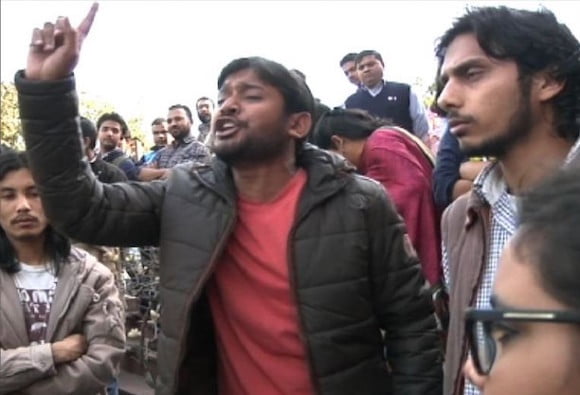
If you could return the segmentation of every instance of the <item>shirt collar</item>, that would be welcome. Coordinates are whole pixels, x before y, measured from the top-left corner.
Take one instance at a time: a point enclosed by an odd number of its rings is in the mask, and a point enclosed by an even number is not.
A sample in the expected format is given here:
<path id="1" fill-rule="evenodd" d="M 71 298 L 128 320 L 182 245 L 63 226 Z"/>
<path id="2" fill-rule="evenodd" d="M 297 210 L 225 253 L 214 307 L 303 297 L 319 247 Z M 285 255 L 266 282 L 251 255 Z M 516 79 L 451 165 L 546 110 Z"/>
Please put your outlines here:
<path id="1" fill-rule="evenodd" d="M 382 90 L 385 84 L 384 80 L 380 80 L 382 81 L 375 86 L 370 88 L 363 85 L 362 89 L 366 90 L 367 91 L 373 96 L 377 96 Z"/>
<path id="2" fill-rule="evenodd" d="M 565 167 L 566 166 L 568 165 L 580 155 L 580 136 L 578 139 L 571 149 L 570 153 L 569 153 L 564 162 Z"/>
<path id="3" fill-rule="evenodd" d="M 171 143 L 175 146 L 173 147 L 179 147 L 179 146 L 188 144 L 195 140 L 195 139 L 191 133 L 182 139 L 176 139 Z"/>
<path id="4" fill-rule="evenodd" d="M 493 162 L 493 163 L 485 167 L 476 178 L 474 181 L 473 188 L 474 192 L 482 199 L 492 206 L 499 200 L 504 193 L 507 193 L 507 186 L 505 182 L 499 162 Z M 580 154 L 580 137 L 571 149 L 563 163 L 562 167 L 566 166 Z"/>

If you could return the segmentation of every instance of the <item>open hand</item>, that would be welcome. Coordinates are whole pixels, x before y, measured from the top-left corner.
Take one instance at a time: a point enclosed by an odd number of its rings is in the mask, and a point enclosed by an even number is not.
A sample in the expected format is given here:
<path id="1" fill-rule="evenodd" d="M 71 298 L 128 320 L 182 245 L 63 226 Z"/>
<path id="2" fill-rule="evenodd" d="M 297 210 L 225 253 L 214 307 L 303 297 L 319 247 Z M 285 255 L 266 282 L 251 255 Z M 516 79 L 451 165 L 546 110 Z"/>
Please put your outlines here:
<path id="1" fill-rule="evenodd" d="M 98 8 L 98 3 L 93 3 L 87 15 L 76 29 L 72 27 L 67 17 L 59 17 L 55 24 L 49 22 L 45 23 L 43 28 L 34 28 L 32 36 L 25 73 L 26 79 L 47 81 L 50 80 L 56 80 L 64 78 L 72 72 L 78 62 L 81 47 L 91 28 Z"/>

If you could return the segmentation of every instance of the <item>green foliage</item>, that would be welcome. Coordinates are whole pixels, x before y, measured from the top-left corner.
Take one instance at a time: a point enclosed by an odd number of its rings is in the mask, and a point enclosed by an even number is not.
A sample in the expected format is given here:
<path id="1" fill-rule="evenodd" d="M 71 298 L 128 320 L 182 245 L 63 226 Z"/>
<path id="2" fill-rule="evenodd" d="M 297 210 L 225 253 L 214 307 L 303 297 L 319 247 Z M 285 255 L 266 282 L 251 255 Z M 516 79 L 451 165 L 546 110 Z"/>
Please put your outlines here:
<path id="1" fill-rule="evenodd" d="M 434 81 L 429 84 L 429 82 L 420 77 L 417 77 L 413 85 L 417 88 L 417 93 L 422 101 L 422 102 L 426 109 L 429 109 L 433 103 L 435 99 L 436 89 L 436 85 Z"/>
<path id="2" fill-rule="evenodd" d="M 118 112 L 112 104 L 104 100 L 92 96 L 85 92 L 81 92 L 80 97 L 79 110 L 81 115 L 96 123 L 100 116 L 105 113 Z M 136 137 L 143 141 L 146 134 L 144 133 L 142 125 L 143 123 L 143 118 L 139 116 L 127 118 L 126 114 L 119 114 L 124 118 L 129 128 L 130 136 L 134 138 Z"/>
<path id="3" fill-rule="evenodd" d="M 79 114 L 89 119 L 95 123 L 101 114 L 115 111 L 114 106 L 108 102 L 91 96 L 85 92 L 81 92 L 79 96 Z"/>
<path id="4" fill-rule="evenodd" d="M 146 134 L 143 129 L 143 118 L 140 116 L 136 117 L 133 117 L 126 120 L 130 133 L 131 138 L 138 138 L 141 142 L 146 143 Z"/>
<path id="5" fill-rule="evenodd" d="M 13 83 L 5 82 L 1 82 L 1 100 L 0 107 L 1 111 L 0 120 L 0 142 L 5 144 L 10 147 L 20 150 L 24 149 L 24 143 L 21 132 L 21 127 L 16 88 Z"/>

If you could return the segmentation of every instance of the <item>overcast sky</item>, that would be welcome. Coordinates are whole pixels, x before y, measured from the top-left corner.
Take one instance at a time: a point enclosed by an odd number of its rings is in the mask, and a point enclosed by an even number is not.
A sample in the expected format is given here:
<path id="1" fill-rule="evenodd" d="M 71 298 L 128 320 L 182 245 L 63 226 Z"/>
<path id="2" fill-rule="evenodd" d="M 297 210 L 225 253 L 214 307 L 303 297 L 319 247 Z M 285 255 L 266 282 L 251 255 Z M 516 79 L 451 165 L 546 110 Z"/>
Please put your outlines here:
<path id="1" fill-rule="evenodd" d="M 339 105 L 353 90 L 337 64 L 345 53 L 374 48 L 382 53 L 385 61 L 387 78 L 412 84 L 419 79 L 428 85 L 435 73 L 433 49 L 436 40 L 464 10 L 467 4 L 478 5 L 504 4 L 519 8 L 537 9 L 541 4 L 554 11 L 560 21 L 567 24 L 576 36 L 580 38 L 580 1 L 522 1 L 500 2 L 492 1 L 259 1 L 109 1 L 102 1 L 92 30 L 85 43 L 76 75 L 78 89 L 109 102 L 125 117 L 142 116 L 147 126 L 154 117 L 166 116 L 168 106 L 177 102 L 193 106 L 197 97 L 204 95 L 215 97 L 217 76 L 222 67 L 234 58 L 252 55 L 264 56 L 303 71 L 314 94 L 329 106 Z M 90 7 L 91 1 L 51 1 L 1 0 L 0 68 L 2 81 L 12 81 L 16 70 L 24 67 L 32 29 L 61 15 L 69 16 L 73 25 L 77 25 Z"/>

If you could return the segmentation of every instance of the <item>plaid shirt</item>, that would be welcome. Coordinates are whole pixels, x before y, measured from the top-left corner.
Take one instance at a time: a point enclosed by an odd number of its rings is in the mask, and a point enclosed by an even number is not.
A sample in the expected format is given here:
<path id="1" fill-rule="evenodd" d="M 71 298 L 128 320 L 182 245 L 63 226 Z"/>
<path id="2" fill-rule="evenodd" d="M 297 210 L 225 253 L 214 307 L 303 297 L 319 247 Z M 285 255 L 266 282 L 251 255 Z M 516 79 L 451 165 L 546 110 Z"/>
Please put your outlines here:
<path id="1" fill-rule="evenodd" d="M 483 274 L 478 288 L 474 307 L 478 309 L 489 309 L 493 285 L 498 266 L 499 259 L 504 247 L 515 232 L 518 223 L 517 210 L 517 198 L 509 194 L 499 164 L 495 162 L 482 170 L 474 182 L 473 187 L 473 192 L 490 205 L 491 212 L 490 231 L 490 242 L 488 254 L 488 260 L 483 270 Z M 446 249 L 443 244 L 443 256 L 442 260 L 445 284 L 448 289 L 452 286 L 453 279 L 450 278 L 450 272 Z M 573 147 L 564 162 L 564 166 L 570 163 L 580 152 L 580 138 Z M 480 391 L 466 379 L 464 389 L 464 395 L 481 395 Z"/>
<path id="2" fill-rule="evenodd" d="M 202 162 L 207 160 L 210 156 L 209 151 L 205 145 L 198 141 L 191 135 L 190 135 L 181 140 L 175 140 L 164 148 L 158 151 L 158 154 L 152 163 L 158 168 L 171 168 L 179 164 L 191 161 L 197 161 Z"/>

